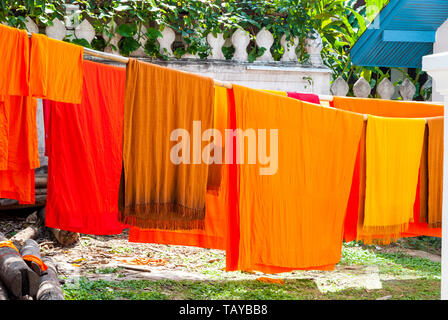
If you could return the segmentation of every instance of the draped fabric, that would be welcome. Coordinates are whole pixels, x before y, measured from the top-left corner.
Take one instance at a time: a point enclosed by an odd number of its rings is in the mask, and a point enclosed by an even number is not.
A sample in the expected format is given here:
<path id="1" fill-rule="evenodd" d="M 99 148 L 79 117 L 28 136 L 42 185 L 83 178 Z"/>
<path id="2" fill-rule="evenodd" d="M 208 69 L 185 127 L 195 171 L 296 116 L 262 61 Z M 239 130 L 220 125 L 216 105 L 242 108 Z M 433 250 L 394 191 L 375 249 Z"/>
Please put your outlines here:
<path id="1" fill-rule="evenodd" d="M 283 96 L 287 96 L 287 92 L 283 91 L 273 90 L 263 89 L 262 91 L 274 94 Z"/>
<path id="2" fill-rule="evenodd" d="M 228 192 L 228 206 L 227 227 L 226 250 L 226 271 L 234 271 L 239 270 L 238 265 L 240 250 L 239 251 L 240 239 L 240 227 L 239 204 L 239 190 L 240 192 L 238 176 L 237 151 L 237 139 L 236 135 L 232 135 L 226 144 L 227 148 L 230 152 L 230 148 L 227 143 L 231 143 L 231 156 L 228 156 L 229 161 L 228 168 L 228 185 L 230 186 Z M 233 133 L 237 128 L 235 95 L 233 89 L 227 89 L 228 124 L 229 128 Z"/>
<path id="3" fill-rule="evenodd" d="M 0 50 L 0 73 L 4 76 L 0 80 L 0 198 L 16 199 L 21 204 L 31 204 L 35 202 L 34 187 L 34 169 L 39 167 L 39 162 L 37 144 L 37 128 L 36 119 L 37 101 L 27 97 L 29 93 L 29 83 L 28 83 L 30 67 L 29 61 L 30 47 L 27 31 L 0 25 L 0 37 L 2 41 L 2 50 Z"/>
<path id="4" fill-rule="evenodd" d="M 102 235 L 121 233 L 124 227 L 118 220 L 118 191 L 122 160 L 123 111 L 125 83 L 125 69 L 93 62 L 83 61 L 83 98 L 81 104 L 75 104 L 47 101 L 46 105 L 50 114 L 48 125 L 48 155 L 49 159 L 48 176 L 48 195 L 46 209 L 46 226 L 53 228 L 57 228 L 74 232 Z"/>
<path id="5" fill-rule="evenodd" d="M 325 108 L 311 104 L 234 85 L 237 127 L 244 131 L 250 129 L 267 129 L 266 150 L 273 158 L 278 151 L 278 170 L 270 175 L 260 175 L 260 169 L 266 169 L 266 165 L 259 162 L 255 164 L 242 163 L 238 165 L 239 222 L 240 232 L 238 270 L 256 270 L 264 272 L 280 272 L 293 269 L 331 269 L 340 261 L 344 220 L 358 146 L 363 124 L 363 116 Z M 272 129 L 278 129 L 278 149 L 275 151 L 275 138 L 270 134 Z M 244 150 L 247 155 L 249 147 L 245 142 Z"/>
<path id="6" fill-rule="evenodd" d="M 205 226 L 204 230 L 199 229 L 191 230 L 172 230 L 144 229 L 131 226 L 129 230 L 129 242 L 154 243 L 172 245 L 177 245 L 192 246 L 204 248 L 226 250 L 226 220 L 228 209 L 228 195 L 227 174 L 226 165 L 223 168 L 223 177 L 221 189 L 219 195 L 212 192 L 207 192 L 206 197 L 206 207 Z"/>
<path id="7" fill-rule="evenodd" d="M 365 98 L 341 97 L 333 96 L 332 106 L 339 109 L 349 111 L 383 117 L 414 118 L 422 118 L 443 116 L 444 112 L 444 108 L 443 105 L 425 103 L 421 102 L 401 101 Z"/>
<path id="8" fill-rule="evenodd" d="M 318 104 L 320 104 L 320 100 L 318 95 L 310 93 L 289 92 L 288 93 L 287 91 L 287 95 L 288 97 L 303 101 Z"/>
<path id="9" fill-rule="evenodd" d="M 229 204 L 228 165 L 223 165 L 218 167 L 223 173 L 219 175 L 220 179 L 220 190 L 219 194 L 212 192 L 207 192 L 205 202 L 206 209 L 205 224 L 204 230 L 197 229 L 193 230 L 171 230 L 145 229 L 134 227 L 130 227 L 129 232 L 129 242 L 157 243 L 163 244 L 192 246 L 224 250 L 226 249 L 227 219 L 229 208 Z M 224 134 L 227 127 L 227 89 L 220 87 L 215 87 L 214 118 L 214 128 L 218 130 L 222 135 L 222 139 L 217 139 L 215 142 L 219 148 L 224 148 Z M 222 158 L 225 159 L 224 149 L 222 151 Z"/>
<path id="10" fill-rule="evenodd" d="M 415 199 L 415 210 L 418 215 L 417 219 L 413 222 L 418 222 L 427 223 L 428 217 L 428 126 L 426 123 L 425 125 L 423 141 L 423 145 L 421 155 L 419 170 L 419 176 L 417 188 L 417 193 Z"/>
<path id="11" fill-rule="evenodd" d="M 131 59 L 127 66 L 124 124 L 123 169 L 120 184 L 120 198 L 119 205 L 121 221 L 137 227 L 145 228 L 178 229 L 204 229 L 205 211 L 205 200 L 208 176 L 208 164 L 201 160 L 202 143 L 202 132 L 213 127 L 213 102 L 214 86 L 213 79 L 166 68 Z M 177 134 L 177 144 L 172 142 L 173 132 Z M 189 141 L 184 135 L 191 136 L 191 149 Z M 177 163 L 172 161 L 173 154 Z"/>
<path id="12" fill-rule="evenodd" d="M 334 97 L 330 105 L 335 108 L 360 113 L 364 113 L 379 116 L 397 118 L 407 118 L 438 117 L 444 114 L 443 106 L 437 104 L 433 104 L 418 102 L 413 102 L 393 101 L 377 99 L 369 99 L 342 97 Z M 419 179 L 415 186 L 416 190 L 414 202 L 414 221 L 410 221 L 408 225 L 408 229 L 401 233 L 400 237 L 410 237 L 422 235 L 435 236 L 440 236 L 441 232 L 441 228 L 431 228 L 425 221 L 429 193 L 428 186 L 427 158 L 425 158 L 426 150 L 426 145 L 423 143 L 419 174 Z M 359 198 L 350 197 L 346 219 L 344 238 L 347 241 L 353 240 L 354 233 L 353 229 L 346 229 L 351 226 L 358 218 L 357 239 L 362 240 L 362 233 L 364 214 L 365 186 L 365 180 L 361 179 L 365 176 L 365 166 L 363 170 L 362 164 L 366 162 L 361 158 L 365 157 L 365 149 L 364 154 L 360 148 L 361 154 L 360 181 L 359 185 L 352 185 L 352 191 L 359 187 L 360 194 Z M 349 209 L 356 206 L 357 201 L 359 205 L 358 217 Z M 380 238 L 391 238 L 386 235 L 376 235 Z M 365 139 L 361 139 L 361 143 L 365 144 Z M 369 235 L 370 241 L 374 239 Z"/>
<path id="13" fill-rule="evenodd" d="M 0 51 L 0 73 L 2 76 L 0 80 L 0 96 L 12 95 L 19 96 L 27 96 L 29 92 L 28 80 L 29 74 L 29 62 L 30 46 L 27 31 L 0 25 L 0 38 L 2 42 L 2 48 Z"/>
<path id="14" fill-rule="evenodd" d="M 387 244 L 399 238 L 400 234 L 408 229 L 409 222 L 413 222 L 414 212 L 414 206 L 424 134 L 425 126 L 425 119 L 406 119 L 369 116 L 368 120 L 366 138 L 366 186 L 365 209 L 361 239 L 366 242 L 370 242 L 374 239 L 381 243 Z"/>
<path id="15" fill-rule="evenodd" d="M 428 119 L 428 199 L 428 223 L 430 227 L 439 228 L 441 227 L 442 217 L 442 202 L 443 180 L 443 156 L 444 134 L 444 121 L 443 117 L 437 117 L 439 118 Z"/>
<path id="16" fill-rule="evenodd" d="M 39 167 L 39 157 L 37 143 L 37 126 L 36 121 L 37 103 L 36 99 L 19 96 L 4 96 L 2 101 L 0 101 L 0 140 L 1 153 L 0 164 L 0 198 L 6 198 L 18 200 L 20 204 L 31 204 L 35 202 L 34 173 L 34 169 Z"/>
<path id="17" fill-rule="evenodd" d="M 364 121 L 363 123 L 362 131 L 355 162 L 349 198 L 347 206 L 345 219 L 344 222 L 344 232 L 343 239 L 347 242 L 353 241 L 357 239 L 358 219 L 359 215 L 363 216 L 364 205 L 363 199 L 364 199 L 362 186 L 365 186 L 365 170 L 361 170 L 365 168 L 365 133 L 366 127 Z"/>
<path id="18" fill-rule="evenodd" d="M 209 164 L 209 168 L 207 186 L 207 190 L 212 192 L 218 195 L 221 185 L 223 171 L 222 166 L 224 162 L 224 151 L 225 143 L 224 145 L 225 130 L 227 127 L 227 90 L 222 87 L 215 87 L 214 91 L 213 130 L 213 143 L 215 147 L 213 154 L 216 158 L 213 162 Z"/>
<path id="19" fill-rule="evenodd" d="M 41 34 L 37 34 L 33 33 L 31 37 L 30 62 L 31 67 L 29 76 L 30 94 L 35 97 L 61 102 L 77 104 L 81 103 L 82 96 L 83 78 L 82 74 L 83 68 L 83 47 L 78 45 L 73 44 L 53 39 Z"/>

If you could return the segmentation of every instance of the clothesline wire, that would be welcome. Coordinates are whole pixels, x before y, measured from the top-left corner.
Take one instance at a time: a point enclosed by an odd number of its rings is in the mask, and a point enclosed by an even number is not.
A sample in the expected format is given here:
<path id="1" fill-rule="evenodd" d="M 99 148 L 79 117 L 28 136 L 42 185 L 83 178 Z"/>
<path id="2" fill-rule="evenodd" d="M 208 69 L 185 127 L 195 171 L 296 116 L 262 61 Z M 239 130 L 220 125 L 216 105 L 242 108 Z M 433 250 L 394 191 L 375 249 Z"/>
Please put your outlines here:
<path id="1" fill-rule="evenodd" d="M 84 47 L 84 53 L 93 56 L 125 64 L 128 64 L 129 58 L 114 54 L 99 51 L 89 48 Z M 214 85 L 226 88 L 231 89 L 233 88 L 232 83 L 218 80 L 214 79 Z M 333 101 L 333 96 L 329 95 L 318 95 L 320 100 L 329 101 Z M 364 121 L 367 121 L 368 115 L 363 113 Z M 430 119 L 431 117 L 423 118 L 427 124 L 427 119 Z M 402 103 L 411 102 L 413 101 L 402 101 Z M 325 106 L 321 105 L 321 107 L 328 108 L 332 108 Z M 31 36 L 31 32 L 28 32 L 28 35 Z M 358 114 L 360 113 L 352 112 Z M 438 117 L 433 117 L 436 118 Z"/>

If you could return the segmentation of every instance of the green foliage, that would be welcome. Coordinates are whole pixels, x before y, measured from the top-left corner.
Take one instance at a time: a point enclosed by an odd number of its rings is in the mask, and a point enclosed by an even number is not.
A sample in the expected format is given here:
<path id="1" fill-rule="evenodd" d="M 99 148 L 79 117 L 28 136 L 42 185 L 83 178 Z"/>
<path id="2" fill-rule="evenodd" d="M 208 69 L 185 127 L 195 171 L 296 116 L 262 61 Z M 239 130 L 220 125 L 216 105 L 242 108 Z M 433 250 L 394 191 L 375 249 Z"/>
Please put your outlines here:
<path id="1" fill-rule="evenodd" d="M 2 0 L 0 3 L 0 22 L 4 22 L 9 25 L 23 29 L 25 28 L 26 16 L 28 16 L 35 20 L 37 24 L 46 26 L 48 25 L 52 25 L 51 21 L 55 18 L 63 19 L 65 11 L 64 5 L 65 1 L 63 0 L 48 1 L 44 0 L 38 0 L 14 1 Z"/>

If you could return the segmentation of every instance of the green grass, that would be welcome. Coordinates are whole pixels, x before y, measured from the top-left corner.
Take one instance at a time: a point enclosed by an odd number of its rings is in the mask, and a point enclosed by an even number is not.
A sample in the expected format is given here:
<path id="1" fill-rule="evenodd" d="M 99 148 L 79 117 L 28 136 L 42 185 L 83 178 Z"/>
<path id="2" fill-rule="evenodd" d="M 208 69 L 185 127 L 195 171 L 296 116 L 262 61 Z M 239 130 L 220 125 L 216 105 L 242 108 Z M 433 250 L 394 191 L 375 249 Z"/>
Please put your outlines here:
<path id="1" fill-rule="evenodd" d="M 223 280 L 222 275 L 226 273 L 221 270 L 225 263 L 221 256 L 204 257 L 202 266 L 198 271 L 216 280 L 199 281 L 147 280 L 131 280 L 109 281 L 102 280 L 90 281 L 86 277 L 75 283 L 66 282 L 63 287 L 64 293 L 67 300 L 115 300 L 119 299 L 142 300 L 182 299 L 191 300 L 218 300 L 222 299 L 235 300 L 245 299 L 250 300 L 323 300 L 327 299 L 336 300 L 347 300 L 376 299 L 388 296 L 392 299 L 409 300 L 440 300 L 440 284 L 441 264 L 424 258 L 412 257 L 403 253 L 387 253 L 380 250 L 376 250 L 374 246 L 364 246 L 355 242 L 344 244 L 342 251 L 342 255 L 337 272 L 344 272 L 344 266 L 377 266 L 382 285 L 381 289 L 370 290 L 359 288 L 346 289 L 339 287 L 336 278 L 334 284 L 337 290 L 321 292 L 313 280 L 305 279 L 286 279 L 284 284 L 271 284 L 259 282 L 255 280 Z M 93 272 L 99 274 L 109 274 L 118 273 L 118 277 L 123 276 L 121 268 L 98 268 Z M 120 247 L 111 249 L 120 252 L 127 251 L 127 248 Z M 329 281 L 333 280 L 330 272 L 327 276 Z M 239 273 L 242 278 L 245 274 Z"/>
<path id="2" fill-rule="evenodd" d="M 378 266 L 380 273 L 398 276 L 413 276 L 421 278 L 434 279 L 440 279 L 441 271 L 441 264 L 438 262 L 434 262 L 424 258 L 412 257 L 403 253 L 387 253 L 374 251 L 373 249 L 363 249 L 349 244 L 344 246 L 342 252 L 342 256 L 340 264 L 345 265 L 371 265 Z"/>
<path id="3" fill-rule="evenodd" d="M 383 281 L 383 288 L 379 290 L 349 289 L 336 292 L 321 293 L 312 280 L 286 280 L 284 285 L 262 283 L 254 280 L 248 281 L 183 281 L 161 280 L 157 281 L 141 280 L 115 281 L 106 281 L 102 280 L 90 281 L 83 278 L 77 284 L 64 284 L 64 292 L 66 300 L 116 300 L 120 299 L 143 300 L 183 299 L 190 300 L 219 300 L 223 299 L 234 300 L 246 299 L 252 300 L 354 300 L 375 299 L 390 295 L 392 299 L 423 300 L 440 299 L 440 281 L 425 279 L 389 281 Z"/>

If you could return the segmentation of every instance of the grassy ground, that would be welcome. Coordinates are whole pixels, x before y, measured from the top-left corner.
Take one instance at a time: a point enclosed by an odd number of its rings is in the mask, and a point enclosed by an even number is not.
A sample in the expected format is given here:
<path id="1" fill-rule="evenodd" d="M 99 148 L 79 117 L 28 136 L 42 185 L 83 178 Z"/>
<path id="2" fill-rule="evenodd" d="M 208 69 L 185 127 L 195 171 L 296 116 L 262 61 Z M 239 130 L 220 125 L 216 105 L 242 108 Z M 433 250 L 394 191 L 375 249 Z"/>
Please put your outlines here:
<path id="1" fill-rule="evenodd" d="M 344 244 L 342 258 L 338 268 L 346 270 L 344 276 L 350 276 L 350 269 L 356 270 L 360 268 L 371 267 L 377 271 L 371 275 L 379 277 L 380 287 L 375 289 L 357 288 L 331 288 L 331 274 L 325 278 L 327 290 L 323 290 L 314 277 L 302 279 L 297 279 L 304 272 L 292 272 L 298 277 L 284 277 L 284 284 L 270 284 L 251 279 L 231 280 L 206 280 L 195 281 L 187 280 L 176 281 L 170 280 L 127 280 L 115 281 L 97 280 L 91 281 L 86 278 L 82 278 L 75 282 L 66 282 L 63 287 L 66 300 L 104 300 L 127 299 L 133 300 L 154 299 L 191 299 L 195 300 L 240 299 L 258 300 L 263 299 L 301 299 L 308 300 L 321 299 L 343 300 L 362 299 L 378 299 L 429 300 L 440 299 L 440 282 L 441 264 L 430 260 L 426 258 L 414 257 L 401 252 L 389 253 L 374 247 L 367 247 L 354 243 Z M 105 274 L 115 274 L 120 272 L 120 268 L 99 268 L 94 272 Z M 315 272 L 311 275 L 319 275 L 326 272 Z M 413 247 L 413 243 L 407 243 L 407 247 Z M 432 251 L 438 250 L 431 244 Z"/>

